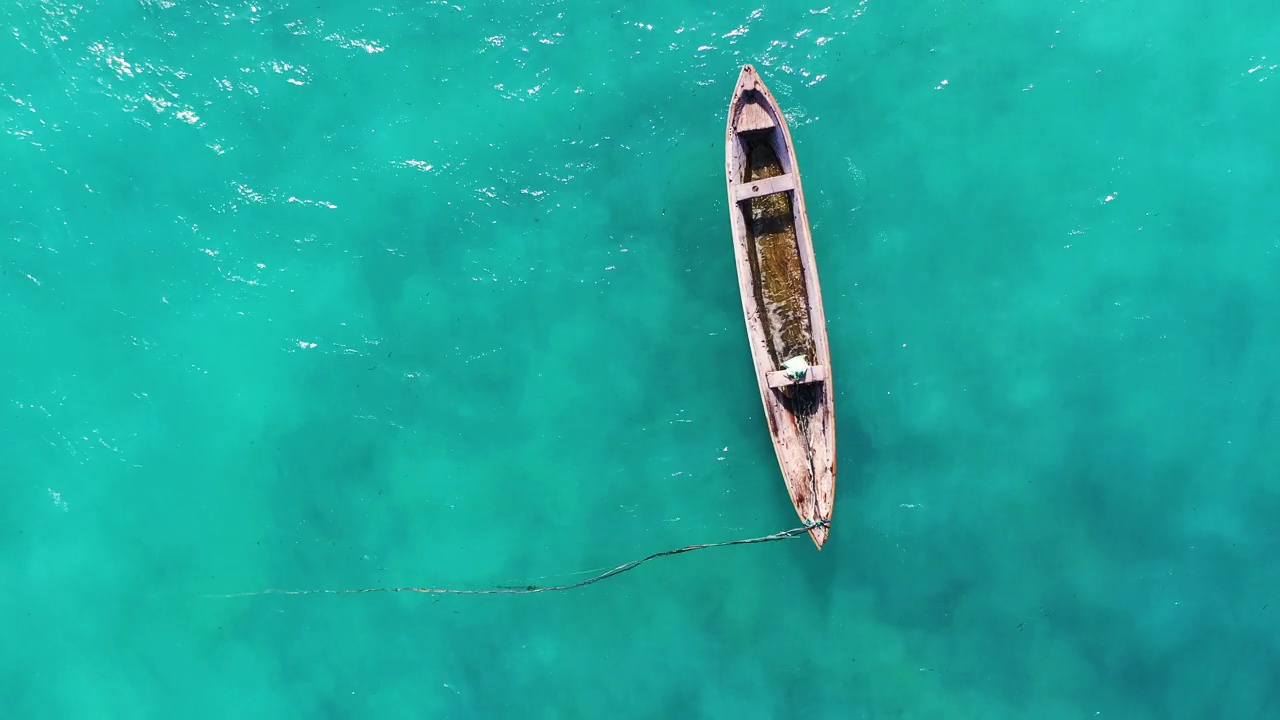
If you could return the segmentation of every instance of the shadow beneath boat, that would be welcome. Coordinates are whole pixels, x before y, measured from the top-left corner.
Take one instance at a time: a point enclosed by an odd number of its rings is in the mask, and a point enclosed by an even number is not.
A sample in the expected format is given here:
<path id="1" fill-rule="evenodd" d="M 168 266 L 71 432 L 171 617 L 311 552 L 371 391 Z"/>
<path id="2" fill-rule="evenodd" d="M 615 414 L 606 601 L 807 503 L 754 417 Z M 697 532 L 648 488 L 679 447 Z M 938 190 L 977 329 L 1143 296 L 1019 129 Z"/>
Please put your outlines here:
<path id="1" fill-rule="evenodd" d="M 838 583 L 848 583 L 847 574 L 834 572 L 832 568 L 857 563 L 862 554 L 859 541 L 870 531 L 865 515 L 860 511 L 864 506 L 863 499 L 868 495 L 864 480 L 870 476 L 868 470 L 873 464 L 875 450 L 865 426 L 855 417 L 844 415 L 836 418 L 836 445 L 838 457 L 834 509 L 829 538 L 820 552 L 815 551 L 810 541 L 806 558 L 803 562 L 802 582 L 806 584 L 806 591 L 821 603 L 825 611 Z"/>

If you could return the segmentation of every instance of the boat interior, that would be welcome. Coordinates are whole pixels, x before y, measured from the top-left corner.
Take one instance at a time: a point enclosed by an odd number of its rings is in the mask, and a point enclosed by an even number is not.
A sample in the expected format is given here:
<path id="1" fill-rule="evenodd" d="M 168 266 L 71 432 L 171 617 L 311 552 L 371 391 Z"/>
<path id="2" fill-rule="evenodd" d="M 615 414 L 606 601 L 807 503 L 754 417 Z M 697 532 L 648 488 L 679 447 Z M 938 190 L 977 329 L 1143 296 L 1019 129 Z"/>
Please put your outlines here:
<path id="1" fill-rule="evenodd" d="M 783 150 L 784 136 L 757 93 L 751 90 L 743 97 L 736 123 L 741 173 L 734 197 L 743 213 L 749 259 L 756 282 L 755 295 L 775 372 L 770 374 L 769 383 L 786 397 L 798 401 L 810 393 L 805 388 L 818 392 L 825 377 L 825 367 L 811 366 L 802 372 L 784 370 L 784 364 L 801 357 L 800 368 L 816 360 L 809 313 L 809 301 L 801 258 L 791 170 L 791 155 Z"/>

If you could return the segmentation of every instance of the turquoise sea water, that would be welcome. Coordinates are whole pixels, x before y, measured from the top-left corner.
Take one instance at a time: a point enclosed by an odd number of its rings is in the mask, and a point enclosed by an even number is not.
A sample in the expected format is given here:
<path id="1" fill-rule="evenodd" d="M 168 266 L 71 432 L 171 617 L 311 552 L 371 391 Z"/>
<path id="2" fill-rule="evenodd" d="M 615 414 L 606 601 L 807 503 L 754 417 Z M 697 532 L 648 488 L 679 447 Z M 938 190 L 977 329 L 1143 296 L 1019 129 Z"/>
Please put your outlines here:
<path id="1" fill-rule="evenodd" d="M 1045 2 L 605 4 L 579 0 L 528 3 L 18 2 L 0 10 L 0 578 L 0 705 L 11 718 L 189 717 L 1258 718 L 1280 715 L 1280 371 L 1280 176 L 1280 15 L 1273 3 Z M 832 539 L 821 554 L 806 539 L 680 555 L 571 593 L 488 597 L 391 595 L 219 598 L 214 595 L 275 588 L 550 584 L 671 547 L 767 534 L 796 525 L 764 430 L 736 289 L 722 175 L 724 112 L 741 63 L 754 62 L 788 111 L 804 177 L 833 345 L 840 472 Z"/>

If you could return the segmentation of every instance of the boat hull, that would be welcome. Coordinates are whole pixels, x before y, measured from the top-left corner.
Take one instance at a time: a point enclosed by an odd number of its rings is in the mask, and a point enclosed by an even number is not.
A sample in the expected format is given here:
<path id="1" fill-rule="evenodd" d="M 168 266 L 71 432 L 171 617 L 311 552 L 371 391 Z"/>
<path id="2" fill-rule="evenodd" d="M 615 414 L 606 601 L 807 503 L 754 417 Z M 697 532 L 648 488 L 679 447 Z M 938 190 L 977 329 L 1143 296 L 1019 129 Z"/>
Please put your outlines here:
<path id="1" fill-rule="evenodd" d="M 743 66 L 730 103 L 726 135 L 726 176 L 735 258 L 749 343 L 767 424 L 788 493 L 796 510 L 819 550 L 828 539 L 834 502 L 836 464 L 834 398 L 826 323 L 798 165 L 786 120 L 771 93 L 751 65 Z"/>

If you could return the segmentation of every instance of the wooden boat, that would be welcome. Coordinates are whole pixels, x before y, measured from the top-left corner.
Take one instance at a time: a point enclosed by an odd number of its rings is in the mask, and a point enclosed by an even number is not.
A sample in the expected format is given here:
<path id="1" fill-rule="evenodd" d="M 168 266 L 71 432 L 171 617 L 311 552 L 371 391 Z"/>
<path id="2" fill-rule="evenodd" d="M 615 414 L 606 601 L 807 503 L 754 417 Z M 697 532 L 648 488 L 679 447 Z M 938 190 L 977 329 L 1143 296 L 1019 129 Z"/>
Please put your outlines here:
<path id="1" fill-rule="evenodd" d="M 726 138 L 726 166 L 731 228 L 747 332 L 767 422 L 787 490 L 797 512 L 820 551 L 827 538 L 834 501 L 836 457 L 835 444 L 834 399 L 826 323 L 799 172 L 789 128 L 778 104 L 750 63 L 742 68 L 729 108 Z"/>

